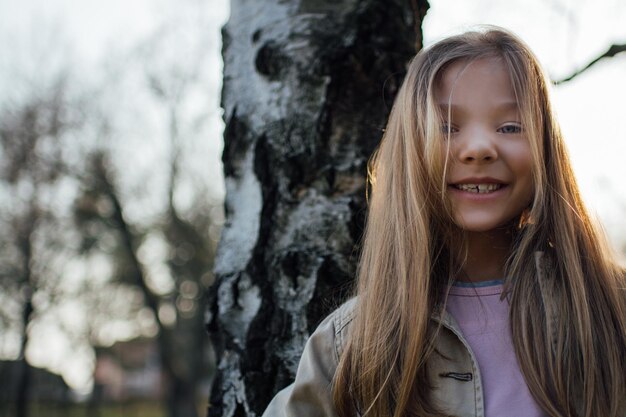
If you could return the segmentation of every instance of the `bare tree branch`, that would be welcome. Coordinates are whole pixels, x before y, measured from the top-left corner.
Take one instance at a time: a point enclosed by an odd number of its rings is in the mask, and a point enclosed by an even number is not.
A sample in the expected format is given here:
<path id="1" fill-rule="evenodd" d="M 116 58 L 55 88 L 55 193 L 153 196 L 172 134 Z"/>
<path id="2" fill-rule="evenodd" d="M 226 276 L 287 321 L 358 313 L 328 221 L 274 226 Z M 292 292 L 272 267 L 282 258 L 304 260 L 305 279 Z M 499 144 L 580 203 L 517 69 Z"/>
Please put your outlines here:
<path id="1" fill-rule="evenodd" d="M 553 82 L 554 85 L 558 85 L 570 81 L 587 70 L 601 60 L 605 58 L 611 58 L 615 56 L 620 53 L 626 52 L 626 44 L 614 44 L 608 48 L 605 52 L 593 60 L 589 62 L 586 66 L 576 71 L 572 74 L 564 79 L 558 80 Z"/>
<path id="2" fill-rule="evenodd" d="M 414 15 L 415 40 L 415 51 L 417 52 L 421 50 L 423 46 L 423 39 L 422 22 L 430 6 L 427 2 L 416 0 L 411 0 L 411 7 L 413 11 Z"/>

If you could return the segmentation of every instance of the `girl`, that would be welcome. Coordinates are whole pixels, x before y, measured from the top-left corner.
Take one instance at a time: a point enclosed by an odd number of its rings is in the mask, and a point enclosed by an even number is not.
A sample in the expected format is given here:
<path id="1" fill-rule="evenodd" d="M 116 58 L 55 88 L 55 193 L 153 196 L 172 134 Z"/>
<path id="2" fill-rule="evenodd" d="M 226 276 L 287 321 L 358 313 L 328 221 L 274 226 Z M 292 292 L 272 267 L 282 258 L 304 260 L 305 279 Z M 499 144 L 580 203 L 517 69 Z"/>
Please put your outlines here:
<path id="1" fill-rule="evenodd" d="M 308 340 L 294 383 L 276 396 L 265 413 L 265 417 L 362 416 L 391 417 L 420 416 L 545 416 L 626 417 L 626 313 L 625 276 L 582 202 L 561 134 L 550 105 L 546 79 L 535 56 L 522 41 L 500 28 L 491 28 L 445 39 L 418 54 L 412 61 L 391 113 L 383 139 L 373 159 L 370 175 L 372 191 L 355 298 L 330 315 Z"/>

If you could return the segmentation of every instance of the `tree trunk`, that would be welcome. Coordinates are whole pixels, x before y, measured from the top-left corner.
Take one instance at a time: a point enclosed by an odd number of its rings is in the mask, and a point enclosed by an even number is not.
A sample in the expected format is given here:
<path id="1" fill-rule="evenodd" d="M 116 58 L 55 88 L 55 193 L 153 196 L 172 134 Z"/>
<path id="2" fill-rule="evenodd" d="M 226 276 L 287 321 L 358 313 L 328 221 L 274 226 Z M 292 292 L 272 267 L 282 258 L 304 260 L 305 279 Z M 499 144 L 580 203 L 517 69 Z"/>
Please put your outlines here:
<path id="1" fill-rule="evenodd" d="M 29 413 L 29 402 L 30 372 L 29 365 L 25 355 L 29 339 L 28 327 L 31 320 L 33 311 L 32 296 L 32 291 L 29 285 L 26 285 L 24 289 L 25 300 L 22 310 L 22 337 L 18 359 L 19 363 L 18 381 L 16 381 L 17 390 L 16 405 L 16 417 L 28 417 Z M 27 275 L 30 275 L 30 268 L 28 266 Z M 29 246 L 29 254 L 31 249 Z"/>
<path id="2" fill-rule="evenodd" d="M 38 220 L 40 220 L 39 209 L 36 199 L 33 198 L 25 218 L 21 219 L 18 236 L 18 245 L 22 258 L 22 275 L 20 278 L 23 299 L 22 312 L 21 340 L 18 358 L 19 366 L 18 379 L 15 381 L 17 389 L 16 404 L 16 417 L 28 417 L 29 413 L 29 389 L 31 382 L 30 367 L 26 357 L 26 350 L 29 343 L 29 326 L 33 317 L 34 310 L 33 301 L 34 290 L 37 286 L 32 267 L 33 257 L 33 237 Z"/>
<path id="3" fill-rule="evenodd" d="M 153 312 L 158 329 L 157 338 L 161 368 L 165 378 L 165 402 L 168 417 L 197 417 L 196 398 L 199 383 L 203 375 L 201 371 L 205 363 L 204 358 L 206 351 L 203 337 L 192 329 L 202 325 L 202 314 L 195 314 L 190 317 L 177 317 L 175 325 L 167 326 L 159 319 L 159 307 L 163 299 L 149 287 L 145 269 L 138 257 L 139 238 L 133 230 L 132 225 L 127 222 L 122 203 L 103 154 L 94 154 L 93 164 L 100 189 L 109 199 L 113 205 L 112 220 L 120 235 L 122 246 L 134 272 L 127 279 L 141 290 L 147 307 Z M 168 215 L 169 226 L 165 232 L 170 240 L 180 240 L 194 234 L 192 247 L 199 248 L 197 256 L 193 256 L 186 266 L 189 270 L 185 270 L 183 265 L 178 266 L 173 275 L 184 273 L 194 278 L 199 277 L 208 267 L 208 259 L 201 253 L 210 249 L 196 240 L 201 240 L 196 231 L 179 217 L 172 209 Z"/>
<path id="4" fill-rule="evenodd" d="M 353 281 L 365 214 L 366 164 L 379 141 L 392 103 L 410 58 L 421 45 L 421 32 L 415 33 L 429 5 L 423 0 L 316 0 L 265 1 L 231 0 L 231 18 L 224 30 L 224 82 L 222 102 L 226 124 L 223 160 L 226 178 L 226 223 L 219 246 L 215 269 L 217 280 L 210 293 L 209 327 L 219 359 L 219 367 L 212 391 L 209 417 L 260 416 L 274 394 L 292 381 L 304 343 L 321 319 L 344 299 Z"/>

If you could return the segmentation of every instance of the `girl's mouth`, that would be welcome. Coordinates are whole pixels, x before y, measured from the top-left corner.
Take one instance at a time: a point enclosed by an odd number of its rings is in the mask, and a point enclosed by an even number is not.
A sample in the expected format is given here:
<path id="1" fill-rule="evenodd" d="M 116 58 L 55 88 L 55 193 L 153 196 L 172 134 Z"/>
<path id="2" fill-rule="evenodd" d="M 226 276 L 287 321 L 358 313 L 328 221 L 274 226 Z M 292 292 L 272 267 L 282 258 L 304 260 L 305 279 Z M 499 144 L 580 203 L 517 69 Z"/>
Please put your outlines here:
<path id="1" fill-rule="evenodd" d="M 490 193 L 496 191 L 504 186 L 504 184 L 488 183 L 490 184 L 453 184 L 453 188 L 454 187 L 460 190 L 472 193 L 483 194 Z"/>

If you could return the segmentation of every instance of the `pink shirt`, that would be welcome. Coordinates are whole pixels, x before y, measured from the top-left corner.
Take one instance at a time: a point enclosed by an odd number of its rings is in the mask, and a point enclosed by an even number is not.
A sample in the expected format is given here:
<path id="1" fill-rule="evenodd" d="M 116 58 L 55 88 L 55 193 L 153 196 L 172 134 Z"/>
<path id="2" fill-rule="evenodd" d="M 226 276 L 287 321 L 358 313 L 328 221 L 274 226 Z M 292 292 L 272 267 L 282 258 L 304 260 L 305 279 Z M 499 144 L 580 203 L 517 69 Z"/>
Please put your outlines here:
<path id="1" fill-rule="evenodd" d="M 502 281 L 491 281 L 475 285 L 462 283 L 455 284 L 450 290 L 447 309 L 457 322 L 478 363 L 483 384 L 485 417 L 541 417 L 546 416 L 531 395 L 520 370 L 514 351 L 509 322 L 509 305 L 506 299 L 500 301 L 500 296 L 503 288 Z"/>

